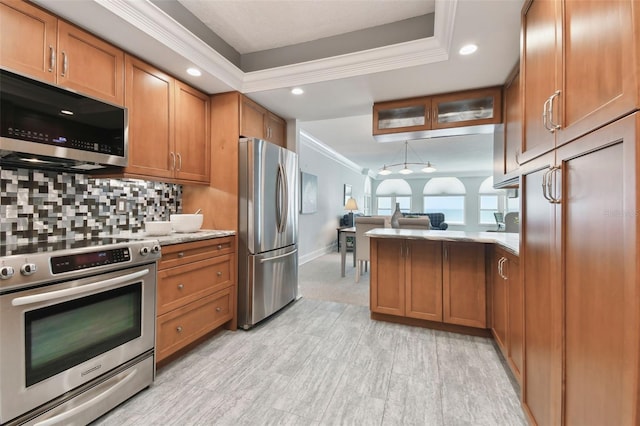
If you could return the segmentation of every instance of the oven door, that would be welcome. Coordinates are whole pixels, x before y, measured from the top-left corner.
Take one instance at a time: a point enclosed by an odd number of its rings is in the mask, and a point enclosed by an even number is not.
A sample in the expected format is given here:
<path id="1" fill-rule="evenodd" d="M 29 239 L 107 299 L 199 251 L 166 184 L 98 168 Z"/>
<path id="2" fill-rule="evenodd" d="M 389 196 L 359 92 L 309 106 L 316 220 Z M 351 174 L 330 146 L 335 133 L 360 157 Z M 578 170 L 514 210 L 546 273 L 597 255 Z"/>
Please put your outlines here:
<path id="1" fill-rule="evenodd" d="M 4 423 L 76 388 L 114 369 L 139 355 L 154 349 L 155 319 L 156 266 L 152 263 L 145 265 L 90 277 L 0 295 L 0 423 Z"/>

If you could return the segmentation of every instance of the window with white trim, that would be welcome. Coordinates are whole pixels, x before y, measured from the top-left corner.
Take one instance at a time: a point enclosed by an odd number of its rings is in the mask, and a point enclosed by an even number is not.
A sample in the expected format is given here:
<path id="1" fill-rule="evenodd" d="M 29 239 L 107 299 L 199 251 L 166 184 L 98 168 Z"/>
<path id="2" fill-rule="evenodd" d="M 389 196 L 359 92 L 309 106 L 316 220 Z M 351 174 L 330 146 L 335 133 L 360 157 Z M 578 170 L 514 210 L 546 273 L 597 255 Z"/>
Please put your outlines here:
<path id="1" fill-rule="evenodd" d="M 479 223 L 485 225 L 492 224 L 496 224 L 494 213 L 501 212 L 505 214 L 508 212 L 519 212 L 519 198 L 507 198 L 507 191 L 502 189 L 493 189 L 493 177 L 487 177 L 481 184 L 479 190 Z"/>
<path id="2" fill-rule="evenodd" d="M 395 204 L 399 202 L 401 211 L 407 213 L 411 211 L 411 189 L 408 183 L 402 179 L 386 179 L 377 186 L 376 193 L 376 200 L 377 198 L 376 209 L 377 215 L 391 215 L 395 210 Z"/>
<path id="3" fill-rule="evenodd" d="M 454 224 L 463 225 L 465 222 L 465 199 L 466 189 L 462 181 L 454 177 L 441 177 L 430 179 L 425 185 L 423 192 L 424 196 L 424 213 L 444 213 L 445 217 L 445 221 L 449 224 Z"/>

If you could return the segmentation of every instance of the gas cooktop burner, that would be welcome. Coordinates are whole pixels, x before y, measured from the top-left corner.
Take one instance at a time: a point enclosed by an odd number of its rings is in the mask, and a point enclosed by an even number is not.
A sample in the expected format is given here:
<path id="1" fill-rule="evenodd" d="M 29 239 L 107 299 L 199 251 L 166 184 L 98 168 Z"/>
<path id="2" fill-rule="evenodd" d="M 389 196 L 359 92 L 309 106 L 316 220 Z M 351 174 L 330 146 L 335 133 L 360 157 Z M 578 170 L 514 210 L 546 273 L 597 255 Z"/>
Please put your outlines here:
<path id="1" fill-rule="evenodd" d="M 110 244 L 131 242 L 131 239 L 124 237 L 93 237 L 88 239 L 78 240 L 38 241 L 21 244 L 0 244 L 0 256 L 19 255 L 31 254 L 57 251 L 89 247 L 97 247 Z"/>

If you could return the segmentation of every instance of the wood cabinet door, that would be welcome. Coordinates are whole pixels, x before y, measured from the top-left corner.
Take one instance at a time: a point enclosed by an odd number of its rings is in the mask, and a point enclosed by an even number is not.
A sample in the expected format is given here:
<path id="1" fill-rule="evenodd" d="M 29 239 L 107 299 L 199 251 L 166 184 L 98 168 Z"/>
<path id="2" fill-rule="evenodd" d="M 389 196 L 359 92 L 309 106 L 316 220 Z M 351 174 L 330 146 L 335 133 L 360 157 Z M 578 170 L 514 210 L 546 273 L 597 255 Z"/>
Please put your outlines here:
<path id="1" fill-rule="evenodd" d="M 507 315 L 508 331 L 507 335 L 508 359 L 509 363 L 516 378 L 522 386 L 522 375 L 524 348 L 524 306 L 522 282 L 520 276 L 519 260 L 517 256 L 507 255 L 507 260 L 503 265 L 503 273 L 507 278 Z"/>
<path id="2" fill-rule="evenodd" d="M 266 136 L 267 140 L 276 144 L 282 147 L 286 148 L 286 122 L 281 118 L 269 112 L 267 112 L 265 116 Z"/>
<path id="3" fill-rule="evenodd" d="M 543 197 L 542 188 L 543 177 L 549 173 L 549 167 L 554 164 L 554 155 L 552 153 L 536 160 L 521 177 L 520 186 L 523 195 L 521 214 L 521 241 L 523 263 L 519 266 L 524 269 L 523 278 L 525 315 L 524 319 L 525 335 L 525 355 L 523 397 L 524 407 L 533 424 L 546 425 L 561 425 L 562 356 L 562 321 L 561 310 L 562 290 L 556 261 L 559 256 L 556 245 L 556 207 Z"/>
<path id="4" fill-rule="evenodd" d="M 619 0 L 617 1 L 565 1 L 563 34 L 564 46 L 564 89 L 560 97 L 562 104 L 562 129 L 558 134 L 558 144 L 570 141 L 622 116 L 640 106 L 639 102 L 640 90 L 638 83 L 639 76 L 634 59 L 640 50 L 638 38 L 634 34 L 633 7 L 638 8 L 637 0 Z"/>
<path id="5" fill-rule="evenodd" d="M 241 96 L 240 113 L 240 135 L 246 137 L 254 137 L 264 139 L 265 137 L 265 126 L 264 117 L 266 113 L 266 110 L 245 96 Z"/>
<path id="6" fill-rule="evenodd" d="M 210 173 L 209 97 L 204 94 L 181 82 L 176 81 L 175 88 L 175 135 L 176 177 L 181 180 L 209 183 Z"/>
<path id="7" fill-rule="evenodd" d="M 564 231 L 563 248 L 565 291 L 565 375 L 564 424 L 571 425 L 602 424 L 638 424 L 639 361 L 640 287 L 638 280 L 638 188 L 639 176 L 637 167 L 640 117 L 637 113 L 572 142 L 558 151 L 563 173 L 562 199 Z"/>
<path id="8" fill-rule="evenodd" d="M 406 254 L 407 258 L 406 271 L 406 282 L 405 315 L 409 317 L 441 322 L 443 317 L 442 312 L 442 243 L 438 241 L 428 241 L 406 240 Z"/>
<path id="9" fill-rule="evenodd" d="M 546 129 L 543 120 L 543 110 L 547 101 L 560 87 L 558 73 L 561 66 L 561 2 L 553 0 L 532 0 L 523 9 L 521 43 L 521 79 L 523 102 L 523 117 L 525 129 L 523 134 L 522 153 L 522 161 L 527 161 L 553 149 L 555 145 L 555 135 Z M 557 110 L 558 100 L 556 99 L 554 104 Z"/>
<path id="10" fill-rule="evenodd" d="M 508 353 L 508 340 L 507 335 L 508 319 L 507 315 L 508 311 L 507 304 L 507 282 L 504 276 L 504 266 L 506 259 L 504 252 L 500 249 L 494 248 L 490 261 L 491 269 L 489 280 L 491 285 L 489 294 L 491 298 L 491 330 L 496 341 L 506 357 Z"/>
<path id="11" fill-rule="evenodd" d="M 473 327 L 486 328 L 486 300 L 485 263 L 485 249 L 484 244 L 478 243 L 454 242 L 443 242 L 443 249 L 444 256 L 443 263 L 443 318 L 446 323 L 455 324 Z"/>
<path id="12" fill-rule="evenodd" d="M 371 273 L 370 308 L 372 312 L 401 316 L 405 316 L 405 275 L 404 240 L 398 239 L 381 239 L 373 238 L 371 241 Z"/>
<path id="13" fill-rule="evenodd" d="M 379 135 L 392 133 L 409 132 L 431 129 L 431 97 L 421 97 L 394 101 L 375 103 L 373 107 L 373 122 L 372 135 Z"/>
<path id="14" fill-rule="evenodd" d="M 112 45 L 78 28 L 63 21 L 58 22 L 58 55 L 57 80 L 58 84 L 114 104 L 124 105 L 124 52 Z"/>
<path id="15" fill-rule="evenodd" d="M 8 69 L 45 81 L 55 82 L 56 55 L 57 49 L 56 43 L 57 27 L 57 18 L 26 2 L 19 0 L 1 0 L 0 5 L 0 64 Z"/>
<path id="16" fill-rule="evenodd" d="M 125 59 L 127 76 L 126 80 L 125 105 L 128 109 L 129 127 L 128 143 L 129 147 L 129 164 L 126 170 L 129 173 L 158 178 L 173 178 L 176 161 L 174 150 L 173 115 L 174 79 L 138 59 L 127 55 Z"/>

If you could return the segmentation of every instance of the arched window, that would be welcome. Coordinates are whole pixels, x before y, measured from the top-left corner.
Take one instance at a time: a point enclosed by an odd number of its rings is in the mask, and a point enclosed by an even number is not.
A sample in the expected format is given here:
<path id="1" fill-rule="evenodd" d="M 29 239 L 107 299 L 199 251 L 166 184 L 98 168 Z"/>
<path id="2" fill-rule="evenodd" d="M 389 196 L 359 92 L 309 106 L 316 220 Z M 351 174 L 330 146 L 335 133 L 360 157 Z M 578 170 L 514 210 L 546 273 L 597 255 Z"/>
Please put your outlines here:
<path id="1" fill-rule="evenodd" d="M 444 213 L 446 222 L 450 224 L 464 224 L 465 210 L 465 199 L 466 189 L 463 183 L 459 179 L 452 177 L 441 177 L 437 178 L 433 178 L 426 183 L 423 191 L 424 197 L 424 213 Z"/>
<path id="2" fill-rule="evenodd" d="M 376 188 L 377 210 L 377 215 L 391 215 L 395 209 L 395 203 L 400 203 L 400 210 L 407 213 L 411 211 L 411 187 L 404 179 L 386 179 Z"/>
<path id="3" fill-rule="evenodd" d="M 494 213 L 500 212 L 504 214 L 508 212 L 519 211 L 519 198 L 512 198 L 507 196 L 507 191 L 493 188 L 493 177 L 487 177 L 481 184 L 479 190 L 479 224 L 496 224 Z"/>

